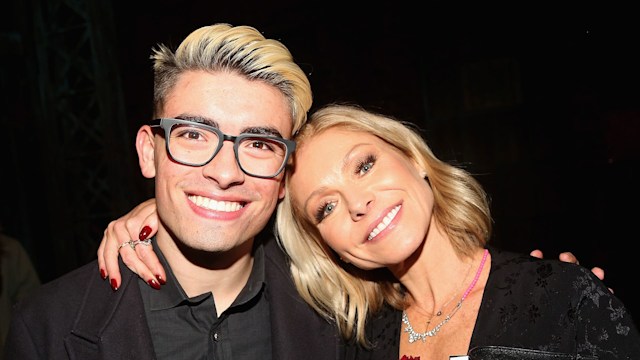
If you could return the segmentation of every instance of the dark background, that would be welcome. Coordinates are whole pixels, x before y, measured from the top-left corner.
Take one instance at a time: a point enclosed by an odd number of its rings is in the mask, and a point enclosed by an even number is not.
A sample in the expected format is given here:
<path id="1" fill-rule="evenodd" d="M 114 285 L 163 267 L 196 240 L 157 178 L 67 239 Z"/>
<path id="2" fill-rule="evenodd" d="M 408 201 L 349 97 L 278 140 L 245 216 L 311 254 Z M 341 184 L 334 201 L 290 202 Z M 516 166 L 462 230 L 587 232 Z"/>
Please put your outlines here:
<path id="1" fill-rule="evenodd" d="M 599 266 L 605 268 L 606 280 L 639 321 L 640 303 L 632 296 L 639 274 L 635 249 L 639 239 L 634 224 L 638 224 L 640 139 L 640 58 L 638 51 L 640 24 L 631 8 L 576 5 L 549 5 L 470 8 L 463 4 L 444 6 L 438 3 L 412 6 L 399 2 L 363 5 L 327 2 L 281 2 L 266 5 L 261 2 L 167 1 L 11 1 L 2 11 L 2 50 L 0 87 L 3 113 L 0 149 L 4 160 L 0 195 L 5 232 L 23 241 L 45 282 L 93 259 L 106 224 L 150 196 L 150 185 L 140 176 L 133 144 L 138 125 L 151 118 L 152 76 L 150 54 L 157 42 L 175 46 L 194 28 L 218 22 L 251 25 L 286 44 L 310 77 L 314 93 L 314 107 L 333 101 L 348 101 L 418 124 L 438 157 L 471 170 L 491 194 L 495 228 L 492 242 L 507 249 L 527 252 L 539 247 L 548 258 L 570 249 L 586 267 Z"/>

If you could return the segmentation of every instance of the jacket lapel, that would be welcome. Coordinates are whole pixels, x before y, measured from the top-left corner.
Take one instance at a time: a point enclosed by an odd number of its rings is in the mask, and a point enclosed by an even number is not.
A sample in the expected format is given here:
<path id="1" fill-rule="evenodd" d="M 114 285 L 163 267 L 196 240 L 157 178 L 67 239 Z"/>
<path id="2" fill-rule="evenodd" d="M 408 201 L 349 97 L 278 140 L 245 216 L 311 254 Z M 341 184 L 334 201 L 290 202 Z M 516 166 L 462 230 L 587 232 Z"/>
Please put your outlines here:
<path id="1" fill-rule="evenodd" d="M 120 261 L 122 280 L 121 286 L 117 291 L 113 291 L 108 284 L 97 276 L 93 277 L 88 287 L 72 331 L 65 339 L 65 346 L 71 359 L 122 359 L 126 358 L 146 360 L 155 358 L 151 337 L 146 320 L 145 312 L 139 288 L 137 282 L 137 276 Z"/>

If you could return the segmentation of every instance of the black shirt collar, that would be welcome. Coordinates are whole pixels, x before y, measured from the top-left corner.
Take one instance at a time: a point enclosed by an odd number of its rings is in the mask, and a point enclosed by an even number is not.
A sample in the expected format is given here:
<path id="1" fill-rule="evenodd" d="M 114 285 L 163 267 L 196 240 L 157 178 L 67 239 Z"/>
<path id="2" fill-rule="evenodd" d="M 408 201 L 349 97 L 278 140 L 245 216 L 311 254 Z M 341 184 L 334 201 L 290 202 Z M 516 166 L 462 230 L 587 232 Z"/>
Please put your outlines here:
<path id="1" fill-rule="evenodd" d="M 166 284 L 162 286 L 160 290 L 156 290 L 150 287 L 144 279 L 139 279 L 139 284 L 147 311 L 168 309 L 177 306 L 184 301 L 195 303 L 200 302 L 213 295 L 209 292 L 189 298 L 177 280 L 170 266 L 159 247 L 157 245 L 154 250 L 167 275 Z M 265 283 L 264 250 L 262 242 L 256 239 L 253 254 L 254 260 L 252 270 L 249 279 L 236 299 L 232 304 L 229 309 L 244 304 L 257 296 L 263 288 Z"/>

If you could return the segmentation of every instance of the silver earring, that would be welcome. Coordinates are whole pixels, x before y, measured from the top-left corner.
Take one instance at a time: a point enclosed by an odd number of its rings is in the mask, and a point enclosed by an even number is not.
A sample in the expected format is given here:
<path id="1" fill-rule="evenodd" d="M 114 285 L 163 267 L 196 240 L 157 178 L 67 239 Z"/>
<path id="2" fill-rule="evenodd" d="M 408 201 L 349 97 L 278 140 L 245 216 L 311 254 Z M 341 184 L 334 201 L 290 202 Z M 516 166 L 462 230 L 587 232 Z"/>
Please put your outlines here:
<path id="1" fill-rule="evenodd" d="M 431 185 L 429 178 L 426 173 L 427 172 L 422 171 L 424 172 L 421 174 L 423 178 L 427 183 L 427 184 Z"/>

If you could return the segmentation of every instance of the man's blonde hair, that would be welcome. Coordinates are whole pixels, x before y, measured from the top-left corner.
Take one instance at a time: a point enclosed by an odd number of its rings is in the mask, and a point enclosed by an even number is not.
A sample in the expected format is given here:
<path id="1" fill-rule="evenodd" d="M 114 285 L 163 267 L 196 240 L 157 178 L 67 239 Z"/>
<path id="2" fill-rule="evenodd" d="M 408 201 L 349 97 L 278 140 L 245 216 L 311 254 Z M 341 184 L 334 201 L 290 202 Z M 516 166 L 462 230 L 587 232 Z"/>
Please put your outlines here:
<path id="1" fill-rule="evenodd" d="M 308 112 L 312 104 L 312 92 L 308 78 L 299 66 L 295 63 L 289 50 L 279 41 L 265 38 L 258 30 L 249 26 L 237 26 L 222 23 L 203 27 L 194 31 L 185 38 L 174 53 L 167 46 L 160 44 L 153 52 L 151 58 L 154 62 L 154 118 L 162 113 L 166 98 L 182 73 L 196 70 L 212 72 L 220 71 L 235 72 L 251 80 L 262 81 L 275 87 L 285 96 L 289 105 L 293 124 L 293 133 L 297 132 L 306 121 Z"/>

